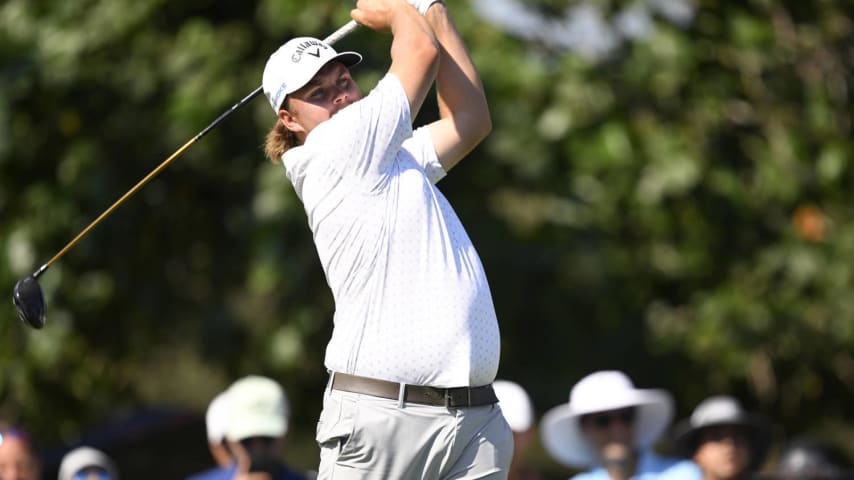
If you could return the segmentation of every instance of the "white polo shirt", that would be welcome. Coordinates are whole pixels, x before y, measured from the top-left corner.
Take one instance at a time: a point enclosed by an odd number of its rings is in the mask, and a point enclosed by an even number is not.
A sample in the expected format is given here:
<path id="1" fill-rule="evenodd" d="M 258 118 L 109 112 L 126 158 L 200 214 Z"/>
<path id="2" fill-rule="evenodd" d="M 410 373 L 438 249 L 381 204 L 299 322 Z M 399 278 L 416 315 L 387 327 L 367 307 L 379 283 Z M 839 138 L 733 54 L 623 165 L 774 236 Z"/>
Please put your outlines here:
<path id="1" fill-rule="evenodd" d="M 445 175 L 427 129 L 412 130 L 408 101 L 399 79 L 388 73 L 367 97 L 341 110 L 308 134 L 305 145 L 291 149 L 282 157 L 286 172 L 303 203 L 314 240 L 336 306 L 333 334 L 326 351 L 325 366 L 332 371 L 413 384 L 441 387 L 478 386 L 492 382 L 497 372 L 500 348 L 498 326 L 489 287 L 480 259 L 454 210 L 434 184 Z"/>

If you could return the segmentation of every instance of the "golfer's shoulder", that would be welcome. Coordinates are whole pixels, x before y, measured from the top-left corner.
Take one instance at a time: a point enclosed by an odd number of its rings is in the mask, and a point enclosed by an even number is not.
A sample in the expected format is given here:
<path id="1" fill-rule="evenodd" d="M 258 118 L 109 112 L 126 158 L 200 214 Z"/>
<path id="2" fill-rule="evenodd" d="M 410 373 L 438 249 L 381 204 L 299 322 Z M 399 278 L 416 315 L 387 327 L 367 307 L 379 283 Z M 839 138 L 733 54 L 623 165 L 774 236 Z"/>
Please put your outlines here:
<path id="1" fill-rule="evenodd" d="M 386 105 L 389 103 L 397 103 L 408 108 L 409 103 L 403 86 L 399 78 L 391 72 L 387 72 L 370 92 L 362 101 L 356 103 L 366 102 L 369 104 L 375 104 Z"/>

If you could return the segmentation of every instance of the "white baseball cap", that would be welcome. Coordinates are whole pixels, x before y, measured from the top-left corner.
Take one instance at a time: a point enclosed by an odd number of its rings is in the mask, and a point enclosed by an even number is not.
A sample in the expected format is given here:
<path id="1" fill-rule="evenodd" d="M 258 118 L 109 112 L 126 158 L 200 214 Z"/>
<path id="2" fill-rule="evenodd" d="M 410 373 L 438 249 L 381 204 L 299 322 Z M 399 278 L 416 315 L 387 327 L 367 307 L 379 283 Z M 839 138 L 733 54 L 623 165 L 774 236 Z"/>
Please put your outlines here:
<path id="1" fill-rule="evenodd" d="M 513 382 L 505 380 L 496 380 L 493 384 L 493 388 L 499 401 L 499 405 L 506 420 L 513 432 L 524 432 L 528 430 L 533 426 L 534 418 L 533 406 L 530 398 L 526 391 L 519 385 Z"/>
<path id="2" fill-rule="evenodd" d="M 262 80 L 263 92 L 276 113 L 288 94 L 295 92 L 307 84 L 317 73 L 324 66 L 331 61 L 337 60 L 349 68 L 361 62 L 362 58 L 360 54 L 351 51 L 338 53 L 326 42 L 312 37 L 297 37 L 287 42 L 269 57 L 264 70 Z"/>
<path id="3" fill-rule="evenodd" d="M 248 376 L 238 380 L 230 386 L 227 392 L 229 418 L 225 433 L 226 438 L 232 441 L 238 441 L 252 437 L 283 437 L 287 433 L 288 427 L 289 405 L 284 391 L 276 381 L 265 377 L 257 376 Z"/>

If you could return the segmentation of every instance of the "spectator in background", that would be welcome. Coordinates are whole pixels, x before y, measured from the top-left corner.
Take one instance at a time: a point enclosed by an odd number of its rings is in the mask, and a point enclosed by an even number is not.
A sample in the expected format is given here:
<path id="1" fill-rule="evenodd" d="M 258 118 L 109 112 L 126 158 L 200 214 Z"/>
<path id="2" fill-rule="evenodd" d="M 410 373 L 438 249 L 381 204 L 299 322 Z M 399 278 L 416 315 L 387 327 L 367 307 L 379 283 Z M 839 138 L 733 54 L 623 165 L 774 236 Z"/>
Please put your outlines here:
<path id="1" fill-rule="evenodd" d="M 840 452 L 827 443 L 808 437 L 799 437 L 789 442 L 782 450 L 777 464 L 773 472 L 753 477 L 757 480 L 849 480 L 854 479 L 854 473 L 845 463 Z"/>
<path id="2" fill-rule="evenodd" d="M 21 429 L 7 426 L 0 426 L 0 480 L 36 480 L 40 478 L 41 472 L 41 466 L 33 448 L 29 435 Z"/>
<path id="3" fill-rule="evenodd" d="M 497 380 L 492 384 L 503 414 L 513 433 L 514 447 L 514 453 L 507 480 L 538 480 L 542 477 L 536 472 L 524 466 L 524 456 L 535 436 L 534 425 L 534 409 L 529 395 L 521 386 L 513 382 L 505 380 Z"/>
<path id="4" fill-rule="evenodd" d="M 771 433 L 770 424 L 761 416 L 745 412 L 737 400 L 729 396 L 713 396 L 700 403 L 695 409 L 689 419 L 680 422 L 674 430 L 674 443 L 679 454 L 688 458 L 692 458 L 702 470 L 704 480 L 739 480 L 746 479 L 761 466 L 771 442 Z"/>
<path id="5" fill-rule="evenodd" d="M 278 383 L 271 379 L 259 376 L 248 376 L 236 381 L 227 391 L 227 399 L 229 418 L 225 431 L 225 436 L 236 462 L 227 472 L 231 475 L 223 478 L 239 480 L 305 480 L 306 476 L 288 467 L 281 459 L 284 442 L 288 429 L 289 406 L 285 392 Z"/>
<path id="6" fill-rule="evenodd" d="M 230 413 L 229 414 L 226 392 L 220 392 L 210 403 L 206 412 L 206 431 L 209 450 L 216 464 L 216 466 L 200 473 L 191 476 L 186 480 L 202 480 L 215 479 L 233 467 L 234 459 L 229 451 L 225 437 L 225 432 Z"/>
<path id="7" fill-rule="evenodd" d="M 89 447 L 84 446 L 72 450 L 65 455 L 61 462 L 59 470 L 58 480 L 119 480 L 118 471 L 114 462 L 102 451 Z"/>
<path id="8" fill-rule="evenodd" d="M 546 449 L 560 464 L 577 469 L 593 469 L 572 477 L 577 480 L 626 480 L 630 478 L 640 480 L 664 479 L 673 480 L 697 480 L 701 478 L 700 470 L 692 462 L 658 456 L 653 451 L 653 446 L 671 422 L 673 414 L 673 404 L 670 394 L 663 390 L 637 389 L 626 375 L 618 371 L 599 371 L 584 377 L 571 389 L 569 403 L 548 410 L 541 423 L 541 436 Z"/>

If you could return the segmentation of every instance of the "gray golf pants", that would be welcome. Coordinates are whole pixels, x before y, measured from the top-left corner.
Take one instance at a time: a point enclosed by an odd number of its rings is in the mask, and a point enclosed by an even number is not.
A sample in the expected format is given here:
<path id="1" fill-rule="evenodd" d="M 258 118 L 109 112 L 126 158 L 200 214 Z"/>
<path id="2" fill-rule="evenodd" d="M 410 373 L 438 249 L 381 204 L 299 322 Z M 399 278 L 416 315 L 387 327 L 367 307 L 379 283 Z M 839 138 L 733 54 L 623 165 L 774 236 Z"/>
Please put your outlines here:
<path id="1" fill-rule="evenodd" d="M 506 479 L 513 453 L 512 433 L 497 404 L 477 407 L 461 408 L 450 408 L 407 403 L 361 394 L 332 390 L 327 387 L 324 397 L 323 411 L 318 422 L 316 439 L 321 448 L 318 480 L 380 479 L 385 480 L 449 480 L 478 479 L 501 480 Z"/>

